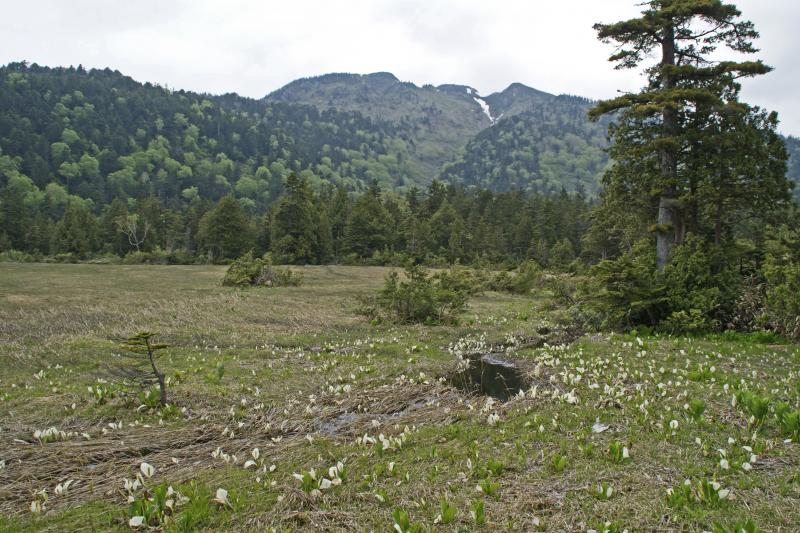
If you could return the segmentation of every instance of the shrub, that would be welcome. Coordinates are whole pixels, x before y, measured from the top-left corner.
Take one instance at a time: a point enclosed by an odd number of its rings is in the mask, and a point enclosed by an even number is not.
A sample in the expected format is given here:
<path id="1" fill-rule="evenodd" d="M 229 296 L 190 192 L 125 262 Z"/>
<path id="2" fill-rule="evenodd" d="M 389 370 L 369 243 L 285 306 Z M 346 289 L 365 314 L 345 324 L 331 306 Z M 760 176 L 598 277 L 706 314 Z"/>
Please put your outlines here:
<path id="1" fill-rule="evenodd" d="M 128 353 L 124 354 L 133 361 L 132 366 L 119 368 L 119 373 L 132 381 L 137 382 L 143 387 L 148 387 L 157 381 L 159 388 L 158 395 L 151 391 L 144 393 L 140 398 L 144 404 L 154 408 L 156 405 L 167 406 L 167 392 L 165 374 L 158 369 L 156 365 L 157 352 L 168 348 L 167 344 L 154 342 L 155 333 L 149 332 L 141 332 L 125 340 L 120 347 Z"/>
<path id="2" fill-rule="evenodd" d="M 771 255 L 767 259 L 764 270 L 768 286 L 766 295 L 765 318 L 769 326 L 784 335 L 795 340 L 800 340 L 800 291 L 800 262 L 786 261 L 782 258 Z"/>
<path id="3" fill-rule="evenodd" d="M 649 241 L 640 241 L 630 250 L 614 260 L 605 260 L 592 267 L 589 280 L 584 291 L 589 297 L 587 303 L 605 318 L 603 327 L 629 327 L 642 324 L 652 326 L 657 324 L 664 316 L 660 309 L 666 301 L 665 290 L 660 286 L 655 278 L 656 264 L 655 254 Z"/>
<path id="4" fill-rule="evenodd" d="M 486 288 L 489 276 L 485 271 L 479 270 L 468 269 L 456 264 L 446 271 L 440 271 L 432 276 L 442 290 L 451 291 L 458 293 L 465 293 L 471 296 L 481 294 Z"/>
<path id="5" fill-rule="evenodd" d="M 654 249 L 649 241 L 641 241 L 616 260 L 603 261 L 592 268 L 590 280 L 584 292 L 589 295 L 589 305 L 606 317 L 605 325 L 611 327 L 654 327 L 670 333 L 698 333 L 710 330 L 719 330 L 724 325 L 730 324 L 735 313 L 741 279 L 733 267 L 735 263 L 718 248 L 691 234 L 682 245 L 674 247 L 671 261 L 659 271 L 656 266 Z"/>
<path id="6" fill-rule="evenodd" d="M 685 329 L 667 329 L 671 333 L 696 333 L 708 330 L 718 330 L 723 325 L 729 322 L 739 296 L 742 280 L 732 266 L 737 263 L 729 257 L 718 247 L 714 246 L 700 238 L 690 235 L 682 245 L 674 248 L 671 260 L 659 274 L 666 291 L 669 318 L 676 313 L 682 313 L 679 320 L 673 320 L 667 324 L 673 327 L 683 322 Z"/>
<path id="7" fill-rule="evenodd" d="M 505 272 L 501 272 L 493 276 L 488 282 L 487 287 L 491 290 L 502 292 L 509 292 L 515 294 L 527 294 L 540 282 L 542 275 L 539 265 L 534 261 L 527 261 L 519 265 L 519 266 L 513 273 Z"/>
<path id="8" fill-rule="evenodd" d="M 419 265 L 413 265 L 406 268 L 405 272 L 406 280 L 401 280 L 397 272 L 391 272 L 386 278 L 384 287 L 375 298 L 365 301 L 362 311 L 376 319 L 385 319 L 402 323 L 416 323 L 437 324 L 445 322 L 456 322 L 458 315 L 465 310 L 469 293 L 463 284 L 455 282 L 452 278 L 440 275 L 429 275 L 427 270 Z"/>
<path id="9" fill-rule="evenodd" d="M 28 253 L 11 249 L 12 250 L 8 250 L 0 252 L 0 262 L 9 262 L 28 263 L 37 261 L 39 258 L 35 256 Z"/>
<path id="10" fill-rule="evenodd" d="M 764 281 L 760 276 L 754 275 L 749 275 L 742 280 L 741 287 L 741 293 L 734 303 L 731 315 L 726 328 L 735 331 L 752 331 L 758 329 L 764 311 L 766 292 L 766 287 Z"/>
<path id="11" fill-rule="evenodd" d="M 293 272 L 291 269 L 274 267 L 268 254 L 261 258 L 254 258 L 252 251 L 248 252 L 234 261 L 228 269 L 223 280 L 222 284 L 228 286 L 244 286 L 259 285 L 271 287 L 280 286 L 299 286 L 302 282 L 303 278 L 302 274 Z"/>

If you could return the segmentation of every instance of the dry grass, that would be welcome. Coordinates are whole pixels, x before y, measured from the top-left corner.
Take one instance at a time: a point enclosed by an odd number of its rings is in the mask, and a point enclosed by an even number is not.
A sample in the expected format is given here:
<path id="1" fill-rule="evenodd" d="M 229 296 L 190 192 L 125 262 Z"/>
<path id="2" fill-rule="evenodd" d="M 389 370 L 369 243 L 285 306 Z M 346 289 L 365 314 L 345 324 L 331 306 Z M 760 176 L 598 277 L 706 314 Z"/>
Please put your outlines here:
<path id="1" fill-rule="evenodd" d="M 536 519 L 550 531 L 582 531 L 608 521 L 635 531 L 680 531 L 710 529 L 715 520 L 728 524 L 751 517 L 763 531 L 791 531 L 800 520 L 800 454 L 796 444 L 785 444 L 773 417 L 755 435 L 740 407 L 733 407 L 722 383 L 747 387 L 774 400 L 799 402 L 800 358 L 797 346 L 763 346 L 740 340 L 645 339 L 641 347 L 632 336 L 587 336 L 564 350 L 534 343 L 539 325 L 548 315 L 542 299 L 493 294 L 477 297 L 459 327 L 373 326 L 353 311 L 356 295 L 379 288 L 386 268 L 304 267 L 305 284 L 298 288 L 237 290 L 220 286 L 223 268 L 83 265 L 0 265 L 0 354 L 5 368 L 0 383 L 0 511 L 0 530 L 127 530 L 124 478 L 132 479 L 142 461 L 156 466 L 156 479 L 190 491 L 191 481 L 211 491 L 224 486 L 235 501 L 234 511 L 214 509 L 197 526 L 209 530 L 390 530 L 394 508 L 406 509 L 414 521 L 431 528 L 443 497 L 459 509 L 455 523 L 435 526 L 437 530 L 533 530 Z M 531 342 L 513 353 L 538 392 L 497 404 L 456 390 L 438 379 L 453 372 L 456 362 L 445 346 L 462 336 L 482 334 L 497 342 L 511 334 Z M 160 363 L 170 377 L 176 413 L 139 410 L 135 390 L 128 387 L 100 404 L 86 390 L 100 379 L 112 380 L 117 341 L 141 329 L 156 330 L 173 346 Z M 716 479 L 732 490 L 733 499 L 719 507 L 668 507 L 664 492 L 687 479 Z M 339 460 L 345 463 L 348 475 L 341 486 L 312 498 L 291 475 L 314 468 L 322 473 Z M 720 469 L 718 447 L 733 453 L 744 445 L 755 447 L 758 458 L 751 471 Z M 401 448 L 383 451 L 357 440 L 380 435 L 408 437 Z M 76 434 L 64 441 L 39 444 L 32 434 L 51 425 Z M 701 397 L 708 406 L 702 423 L 689 420 L 682 404 Z M 609 459 L 608 447 L 617 440 L 630 448 L 632 459 L 619 465 Z M 276 471 L 259 475 L 242 465 L 258 447 L 262 463 Z M 49 492 L 44 514 L 30 514 L 30 502 L 42 488 Z M 613 484 L 614 497 L 598 501 L 590 494 L 600 480 Z M 483 500 L 488 524 L 476 526 L 468 511 Z M 699 365 L 716 367 L 711 377 L 692 382 L 687 375 Z M 485 479 L 498 485 L 494 495 L 481 494 L 474 488 Z M 557 472 L 551 464 L 554 454 L 566 456 L 569 466 Z M 54 487 L 74 479 L 68 494 L 55 496 Z M 670 418 L 681 421 L 675 436 L 663 429 Z M 590 428 L 599 419 L 610 429 L 594 435 Z M 218 448 L 236 461 L 211 457 Z M 218 364 L 226 369 L 221 380 L 215 378 Z M 490 413 L 499 416 L 497 425 L 487 423 Z M 578 404 L 564 400 L 573 391 Z"/>

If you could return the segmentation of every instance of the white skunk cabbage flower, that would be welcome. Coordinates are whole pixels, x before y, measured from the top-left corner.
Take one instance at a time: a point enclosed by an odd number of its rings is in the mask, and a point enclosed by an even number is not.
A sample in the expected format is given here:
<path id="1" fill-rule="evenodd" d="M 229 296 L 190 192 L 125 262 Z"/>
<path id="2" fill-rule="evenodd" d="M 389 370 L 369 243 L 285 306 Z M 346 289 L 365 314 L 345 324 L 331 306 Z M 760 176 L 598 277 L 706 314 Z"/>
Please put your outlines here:
<path id="1" fill-rule="evenodd" d="M 147 463 L 144 462 L 140 464 L 140 469 L 143 475 L 148 478 L 152 477 L 152 476 L 155 472 L 155 467 Z"/>
<path id="2" fill-rule="evenodd" d="M 232 507 L 232 505 L 228 499 L 228 491 L 222 488 L 218 488 L 215 497 L 212 501 L 218 504 L 223 506 Z"/>

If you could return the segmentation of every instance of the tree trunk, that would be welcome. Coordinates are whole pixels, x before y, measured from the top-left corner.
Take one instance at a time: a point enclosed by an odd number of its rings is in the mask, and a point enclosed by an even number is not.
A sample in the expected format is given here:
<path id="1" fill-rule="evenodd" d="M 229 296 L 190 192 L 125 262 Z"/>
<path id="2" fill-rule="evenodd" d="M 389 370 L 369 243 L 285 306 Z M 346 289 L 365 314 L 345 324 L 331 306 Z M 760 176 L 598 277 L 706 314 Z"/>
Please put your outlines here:
<path id="1" fill-rule="evenodd" d="M 714 239 L 715 244 L 718 246 L 721 244 L 722 234 L 722 221 L 724 209 L 723 202 L 721 194 L 716 203 Z"/>
<path id="2" fill-rule="evenodd" d="M 165 381 L 165 375 L 158 370 L 155 364 L 153 350 L 151 349 L 149 339 L 146 340 L 148 354 L 152 369 L 158 381 L 160 390 L 160 402 L 161 406 L 165 406 L 167 403 L 167 393 Z"/>
<path id="3" fill-rule="evenodd" d="M 683 227 L 676 188 L 677 176 L 677 156 L 674 148 L 666 144 L 662 144 L 660 151 L 661 160 L 660 165 L 661 176 L 663 185 L 659 201 L 656 234 L 657 265 L 660 270 L 669 262 L 673 246 L 682 239 Z M 663 27 L 662 46 L 662 56 L 661 67 L 675 66 L 675 39 L 674 28 L 670 22 Z M 669 107 L 664 107 L 662 114 L 662 139 L 675 137 L 680 133 L 677 114 L 675 110 Z M 661 80 L 662 84 L 661 91 L 670 91 L 674 86 L 675 82 L 673 73 L 662 67 Z"/>
<path id="4" fill-rule="evenodd" d="M 669 206 L 674 201 L 672 197 L 666 194 L 662 194 L 659 201 L 656 236 L 657 267 L 661 269 L 668 263 L 675 238 L 673 208 Z"/>

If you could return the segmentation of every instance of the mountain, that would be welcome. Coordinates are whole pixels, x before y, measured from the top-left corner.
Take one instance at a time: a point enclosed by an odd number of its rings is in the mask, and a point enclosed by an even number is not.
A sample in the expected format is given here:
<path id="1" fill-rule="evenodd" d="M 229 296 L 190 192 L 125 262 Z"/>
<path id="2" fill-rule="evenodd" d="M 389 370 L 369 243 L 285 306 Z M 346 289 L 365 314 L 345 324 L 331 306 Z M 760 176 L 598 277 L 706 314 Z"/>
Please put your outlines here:
<path id="1" fill-rule="evenodd" d="M 375 180 L 387 188 L 403 187 L 408 172 L 403 161 L 405 146 L 393 124 L 352 111 L 328 109 L 324 111 L 310 105 L 261 102 L 236 95 L 211 96 L 184 91 L 173 91 L 147 83 L 142 84 L 116 71 L 75 68 L 49 68 L 17 62 L 0 68 L 0 155 L 42 189 L 52 184 L 70 193 L 103 204 L 118 196 L 131 198 L 152 195 L 167 201 L 182 201 L 183 196 L 196 194 L 214 201 L 231 191 L 262 208 L 280 194 L 283 181 L 290 171 L 305 173 L 313 184 L 331 183 L 358 191 Z M 0 186 L 7 179 L 0 164 Z"/>
<path id="2" fill-rule="evenodd" d="M 266 96 L 264 101 L 308 104 L 323 109 L 356 111 L 375 119 L 388 121 L 398 128 L 399 136 L 408 141 L 409 161 L 412 181 L 425 183 L 435 176 L 449 182 L 500 190 L 516 187 L 544 192 L 580 188 L 592 192 L 597 189 L 598 179 L 608 160 L 604 154 L 606 122 L 595 124 L 589 122 L 586 113 L 591 104 L 589 100 L 564 95 L 557 96 L 516 83 L 501 91 L 482 98 L 474 88 L 462 85 L 419 86 L 399 80 L 390 73 L 364 74 L 333 74 L 297 80 Z"/>
<path id="3" fill-rule="evenodd" d="M 472 87 L 453 84 L 417 87 L 388 73 L 328 75 L 297 80 L 259 100 L 233 94 L 213 95 L 174 90 L 135 80 L 111 69 L 53 68 L 17 62 L 0 67 L 0 188 L 6 184 L 12 171 L 26 175 L 36 187 L 92 200 L 98 206 L 117 198 L 158 197 L 164 202 L 181 203 L 195 196 L 215 201 L 231 191 L 253 210 L 262 211 L 281 194 L 283 181 L 290 172 L 303 173 L 314 186 L 329 184 L 360 192 L 376 181 L 384 190 L 406 191 L 413 186 L 426 187 L 434 178 L 460 185 L 503 191 L 516 188 L 546 193 L 580 190 L 594 194 L 607 161 L 604 151 L 606 122 L 590 123 L 585 115 L 592 102 L 581 97 L 553 95 L 516 83 L 502 91 L 483 97 Z M 800 183 L 800 140 L 789 137 L 786 144 L 791 155 L 790 176 Z"/>
<path id="4" fill-rule="evenodd" d="M 510 86 L 501 92 L 491 94 L 485 99 L 495 120 L 499 120 L 500 118 L 513 116 L 526 111 L 544 106 L 554 101 L 557 96 L 537 90 L 519 83 L 512 83 Z"/>
<path id="5" fill-rule="evenodd" d="M 448 159 L 472 137 L 480 131 L 491 125 L 492 121 L 484 110 L 474 89 L 465 86 L 447 85 L 436 87 L 429 85 L 419 87 L 409 82 L 402 82 L 390 73 L 374 73 L 365 75 L 351 74 L 329 74 L 317 77 L 299 79 L 266 96 L 264 101 L 268 103 L 278 102 L 313 105 L 321 109 L 333 109 L 358 112 L 373 119 L 390 122 L 398 128 L 401 137 L 408 141 L 411 161 L 412 181 L 429 182 Z"/>
<path id="6" fill-rule="evenodd" d="M 592 101 L 572 96 L 544 97 L 544 93 L 527 89 L 524 94 L 530 97 L 525 106 L 519 103 L 526 100 L 503 93 L 521 91 L 519 86 L 486 98 L 504 115 L 495 125 L 482 131 L 468 143 L 462 154 L 454 161 L 445 165 L 439 177 L 444 181 L 493 190 L 525 189 L 547 194 L 559 191 L 562 187 L 570 191 L 581 190 L 594 195 L 597 191 L 601 176 L 609 162 L 605 152 L 607 121 L 591 123 L 585 118 Z"/>

